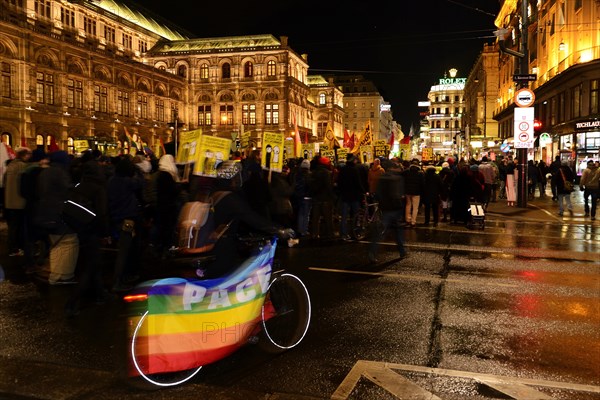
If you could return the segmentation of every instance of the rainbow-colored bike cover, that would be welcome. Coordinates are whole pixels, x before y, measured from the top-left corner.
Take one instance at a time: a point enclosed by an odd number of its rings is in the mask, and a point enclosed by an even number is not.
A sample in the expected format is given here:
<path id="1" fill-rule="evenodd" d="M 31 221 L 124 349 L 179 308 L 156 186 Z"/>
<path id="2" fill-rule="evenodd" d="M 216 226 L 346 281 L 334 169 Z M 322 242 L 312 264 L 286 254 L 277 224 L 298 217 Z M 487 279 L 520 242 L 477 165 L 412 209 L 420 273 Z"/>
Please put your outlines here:
<path id="1" fill-rule="evenodd" d="M 147 319 L 138 330 L 135 340 L 132 344 L 135 348 L 135 356 L 137 363 L 145 374 L 150 374 L 179 371 L 198 367 L 221 359 L 245 344 L 248 338 L 254 331 L 261 317 L 261 310 L 270 281 L 273 259 L 276 247 L 276 239 L 269 244 L 265 245 L 259 253 L 249 258 L 230 275 L 217 279 L 201 280 L 178 278 L 169 278 L 146 282 L 142 285 L 147 289 Z M 131 324 L 130 339 L 141 316 L 130 319 Z M 140 374 L 134 368 L 132 374 Z"/>

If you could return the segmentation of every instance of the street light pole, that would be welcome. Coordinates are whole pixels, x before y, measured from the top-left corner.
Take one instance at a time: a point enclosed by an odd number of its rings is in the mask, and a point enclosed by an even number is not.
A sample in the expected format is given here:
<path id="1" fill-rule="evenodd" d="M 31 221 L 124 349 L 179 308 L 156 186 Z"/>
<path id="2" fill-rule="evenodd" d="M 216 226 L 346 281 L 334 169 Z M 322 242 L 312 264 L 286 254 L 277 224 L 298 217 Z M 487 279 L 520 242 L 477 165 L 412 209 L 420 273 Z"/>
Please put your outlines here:
<path id="1" fill-rule="evenodd" d="M 528 190 L 527 151 L 529 150 L 526 148 L 517 148 L 517 157 L 518 163 L 517 167 L 518 173 L 517 204 L 520 207 L 527 208 Z M 528 0 L 522 0 L 521 31 L 521 52 L 523 56 L 520 61 L 520 74 L 528 74 L 528 25 L 527 16 Z M 523 80 L 520 84 L 520 88 L 524 88 L 528 87 L 528 82 Z"/>

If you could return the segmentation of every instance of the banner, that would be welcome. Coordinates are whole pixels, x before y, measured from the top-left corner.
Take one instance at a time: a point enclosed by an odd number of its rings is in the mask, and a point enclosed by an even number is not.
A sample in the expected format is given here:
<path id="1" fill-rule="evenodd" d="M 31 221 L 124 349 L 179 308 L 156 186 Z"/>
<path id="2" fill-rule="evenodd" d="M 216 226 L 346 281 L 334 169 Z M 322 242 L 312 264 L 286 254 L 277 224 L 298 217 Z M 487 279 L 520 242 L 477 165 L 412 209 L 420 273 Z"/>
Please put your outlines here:
<path id="1" fill-rule="evenodd" d="M 310 160 L 315 156 L 316 152 L 316 147 L 314 143 L 310 143 L 306 144 L 302 144 L 301 148 L 302 152 L 302 158 Z"/>
<path id="2" fill-rule="evenodd" d="M 359 156 L 361 163 L 367 164 L 373 162 L 373 146 L 368 145 L 370 146 L 360 146 L 359 151 Z"/>
<path id="3" fill-rule="evenodd" d="M 324 137 L 324 144 L 329 147 L 327 148 L 330 149 L 340 148 L 342 147 L 339 143 L 338 139 L 335 136 L 335 134 L 329 123 L 327 123 L 326 131 Z"/>
<path id="4" fill-rule="evenodd" d="M 399 158 L 403 160 L 405 160 L 409 159 L 410 153 L 410 143 L 401 143 L 400 146 L 400 151 Z"/>
<path id="5" fill-rule="evenodd" d="M 289 159 L 295 158 L 295 154 L 294 147 L 295 145 L 294 138 L 286 138 L 284 142 L 283 161 L 284 165 L 287 165 Z"/>
<path id="6" fill-rule="evenodd" d="M 262 169 L 270 170 L 281 173 L 283 165 L 284 135 L 280 133 L 276 133 L 264 132 L 262 141 L 261 162 Z"/>
<path id="7" fill-rule="evenodd" d="M 355 142 L 355 145 L 353 149 L 352 148 L 352 153 L 355 153 L 362 150 L 359 149 L 363 146 L 371 146 L 372 144 L 373 138 L 371 130 L 370 121 L 371 120 L 369 120 L 366 125 L 363 133 L 359 139 L 359 140 Z"/>
<path id="8" fill-rule="evenodd" d="M 337 162 L 340 163 L 345 162 L 348 154 L 349 150 L 345 148 L 339 148 L 341 149 L 336 149 Z"/>
<path id="9" fill-rule="evenodd" d="M 229 159 L 230 148 L 231 144 L 231 139 L 203 135 L 202 134 L 197 142 L 198 151 L 196 154 L 195 164 L 193 173 L 196 175 L 211 177 L 216 177 L 216 166 L 223 161 Z"/>
<path id="10" fill-rule="evenodd" d="M 75 153 L 75 154 L 79 154 L 91 149 L 89 142 L 87 139 L 76 139 L 74 140 L 73 141 L 73 145 Z"/>
<path id="11" fill-rule="evenodd" d="M 433 158 L 433 148 L 423 148 L 422 151 L 422 162 L 424 162 L 431 161 Z"/>
<path id="12" fill-rule="evenodd" d="M 384 144 L 382 145 L 374 145 L 373 148 L 374 157 L 379 158 L 388 158 L 390 150 L 390 146 L 388 144 Z"/>
<path id="13" fill-rule="evenodd" d="M 322 157 L 328 158 L 331 162 L 333 164 L 335 164 L 335 150 L 321 150 L 320 152 Z"/>
<path id="14" fill-rule="evenodd" d="M 202 135 L 202 130 L 200 129 L 190 131 L 183 131 L 178 133 L 178 145 L 176 162 L 180 164 L 185 164 L 194 162 L 196 159 L 196 152 L 198 144 L 198 140 Z"/>

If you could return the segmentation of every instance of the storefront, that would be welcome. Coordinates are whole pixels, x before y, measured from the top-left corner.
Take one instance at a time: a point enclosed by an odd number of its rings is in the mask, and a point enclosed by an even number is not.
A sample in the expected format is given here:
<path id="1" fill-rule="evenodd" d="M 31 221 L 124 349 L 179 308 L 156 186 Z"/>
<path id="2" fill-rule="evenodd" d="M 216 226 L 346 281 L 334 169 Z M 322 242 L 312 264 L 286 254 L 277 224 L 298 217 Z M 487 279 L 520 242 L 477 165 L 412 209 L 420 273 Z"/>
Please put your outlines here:
<path id="1" fill-rule="evenodd" d="M 575 144 L 573 148 L 575 156 L 575 169 L 578 175 L 580 176 L 586 167 L 589 160 L 599 161 L 600 139 L 600 120 L 593 119 L 577 122 L 574 124 L 575 132 L 574 142 Z"/>

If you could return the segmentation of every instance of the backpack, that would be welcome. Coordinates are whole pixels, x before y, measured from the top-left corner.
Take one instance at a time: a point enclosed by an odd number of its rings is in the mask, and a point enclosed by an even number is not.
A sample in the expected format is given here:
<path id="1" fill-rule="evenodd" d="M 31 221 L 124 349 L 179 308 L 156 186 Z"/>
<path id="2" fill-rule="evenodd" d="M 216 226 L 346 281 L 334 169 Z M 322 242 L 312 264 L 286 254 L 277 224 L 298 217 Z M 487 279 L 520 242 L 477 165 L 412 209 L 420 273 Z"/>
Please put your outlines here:
<path id="1" fill-rule="evenodd" d="M 93 201 L 86 196 L 82 191 L 78 183 L 75 187 L 70 190 L 68 198 L 63 204 L 62 215 L 63 222 L 72 229 L 77 232 L 84 230 L 91 226 L 96 217 Z"/>
<path id="2" fill-rule="evenodd" d="M 229 224 L 217 227 L 214 220 L 214 208 L 222 198 L 231 193 L 227 191 L 221 191 L 214 194 L 209 197 L 209 201 L 194 201 L 185 203 L 180 212 L 177 225 L 178 247 L 178 251 L 183 254 L 195 254 L 207 252 L 212 250 L 217 241 L 225 232 L 228 228 Z"/>

